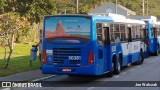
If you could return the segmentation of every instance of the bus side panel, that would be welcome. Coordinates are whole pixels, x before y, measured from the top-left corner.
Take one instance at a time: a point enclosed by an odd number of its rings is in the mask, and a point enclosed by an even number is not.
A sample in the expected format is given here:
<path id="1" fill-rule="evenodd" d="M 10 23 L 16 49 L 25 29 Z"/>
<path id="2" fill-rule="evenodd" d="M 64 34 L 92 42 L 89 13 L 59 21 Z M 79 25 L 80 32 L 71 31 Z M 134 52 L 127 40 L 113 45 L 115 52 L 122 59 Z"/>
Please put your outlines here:
<path id="1" fill-rule="evenodd" d="M 122 66 L 126 66 L 129 62 L 128 59 L 129 61 L 128 57 L 129 51 L 129 46 L 128 41 L 127 43 L 123 43 L 121 44 L 122 50 L 123 61 L 122 62 Z"/>
<path id="2" fill-rule="evenodd" d="M 121 43 L 114 43 L 116 44 L 111 44 L 111 53 L 110 51 L 111 57 L 111 63 L 109 64 L 112 64 L 112 62 L 114 59 L 117 63 L 120 57 L 120 54 L 122 54 L 122 50 Z M 115 55 L 115 59 L 113 58 Z M 123 59 L 123 56 L 122 57 Z"/>
<path id="3" fill-rule="evenodd" d="M 149 47 L 144 41 L 141 45 L 141 47 L 143 50 L 143 52 L 144 58 L 148 58 L 149 56 Z"/>
<path id="4" fill-rule="evenodd" d="M 130 51 L 129 56 L 129 63 L 132 63 L 138 61 L 140 56 L 140 55 L 141 41 L 136 41 L 132 42 L 129 42 L 129 53 Z"/>
<path id="5" fill-rule="evenodd" d="M 112 54 L 111 47 L 110 45 L 106 47 L 106 71 L 111 71 L 112 69 L 112 56 L 111 52 Z"/>
<path id="6" fill-rule="evenodd" d="M 104 47 L 98 44 L 98 42 L 95 42 L 97 43 L 93 45 L 96 45 L 94 52 L 95 52 L 95 71 L 96 73 L 94 74 L 98 75 L 102 75 L 104 72 L 104 64 L 105 60 L 104 62 L 105 58 L 105 53 L 106 55 Z"/>
<path id="7" fill-rule="evenodd" d="M 151 53 L 157 52 L 156 51 L 156 47 L 157 41 L 156 43 L 156 38 L 153 38 L 153 37 L 149 39 L 150 41 L 150 43 L 149 48 Z"/>
<path id="8" fill-rule="evenodd" d="M 158 47 L 160 53 L 160 37 L 157 37 L 158 41 L 157 39 L 159 47 L 159 49 Z"/>
<path id="9" fill-rule="evenodd" d="M 157 37 L 153 39 L 154 45 L 154 51 L 155 53 L 158 49 L 157 44 L 158 46 L 158 38 Z"/>
<path id="10" fill-rule="evenodd" d="M 122 55 L 122 66 L 126 66 L 129 62 L 129 46 L 128 42 L 124 43 L 120 43 L 111 45 L 111 53 L 112 57 L 111 55 L 111 61 L 113 59 L 113 55 L 116 55 L 116 59 L 117 61 L 119 57 L 120 58 L 121 53 Z"/>
<path id="11" fill-rule="evenodd" d="M 157 40 L 153 35 L 152 37 L 151 26 L 151 22 L 149 22 L 148 25 L 148 33 L 149 43 L 150 41 L 149 46 L 149 52 L 151 53 L 155 53 L 157 49 L 156 44 L 157 46 Z"/>

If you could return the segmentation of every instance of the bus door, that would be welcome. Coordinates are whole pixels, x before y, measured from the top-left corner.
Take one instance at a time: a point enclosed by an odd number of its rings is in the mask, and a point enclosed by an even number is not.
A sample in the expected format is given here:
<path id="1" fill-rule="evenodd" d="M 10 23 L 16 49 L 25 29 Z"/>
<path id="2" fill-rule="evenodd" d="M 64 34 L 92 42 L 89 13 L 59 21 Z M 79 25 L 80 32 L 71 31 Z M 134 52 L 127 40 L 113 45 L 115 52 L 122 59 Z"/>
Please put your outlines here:
<path id="1" fill-rule="evenodd" d="M 132 51 L 132 31 L 131 27 L 128 27 L 128 46 L 127 47 L 129 48 L 128 59 L 128 63 L 132 63 L 133 56 L 132 53 L 133 49 Z"/>
<path id="2" fill-rule="evenodd" d="M 143 29 L 143 33 L 142 38 L 144 42 L 148 45 L 149 45 L 148 38 L 148 33 L 147 29 Z"/>
<path id="3" fill-rule="evenodd" d="M 104 68 L 103 62 L 104 64 L 104 48 L 103 44 L 104 38 L 104 32 L 102 27 L 102 23 L 96 23 L 96 30 L 97 34 L 96 32 L 97 36 L 96 34 L 97 38 L 97 43 L 98 47 L 97 45 L 98 49 L 97 47 L 95 54 L 96 52 L 96 73 L 99 74 L 103 74 L 104 71 L 103 66 Z"/>
<path id="4" fill-rule="evenodd" d="M 97 28 L 97 40 L 98 44 L 97 55 L 96 53 L 97 57 L 97 63 L 99 66 L 98 65 L 96 69 L 98 70 L 96 70 L 99 74 L 103 74 L 106 70 L 107 72 L 107 60 L 106 59 L 107 55 L 106 51 L 106 47 L 109 42 L 107 41 L 109 38 L 108 34 L 109 36 L 109 27 L 103 27 L 102 23 L 98 23 L 96 24 Z"/>
<path id="5" fill-rule="evenodd" d="M 153 27 L 152 25 L 151 31 L 151 35 L 150 48 L 152 49 L 152 53 L 156 54 L 154 55 L 158 55 L 157 52 L 158 54 L 158 50 L 157 47 L 158 49 L 157 40 L 157 36 L 156 27 Z"/>
<path id="6" fill-rule="evenodd" d="M 158 43 L 157 41 L 158 45 L 158 49 L 160 53 L 160 27 L 157 27 L 157 39 Z"/>
<path id="7" fill-rule="evenodd" d="M 155 46 L 154 46 L 157 52 L 158 49 L 158 45 L 157 47 L 158 42 L 157 35 L 157 27 L 155 27 L 153 28 L 154 38 L 154 42 Z"/>
<path id="8" fill-rule="evenodd" d="M 142 29 L 143 31 L 141 32 L 143 32 L 141 36 L 142 42 L 144 42 L 144 54 L 145 58 L 147 58 L 149 54 L 149 45 L 148 34 L 148 30 L 146 28 Z"/>
<path id="9" fill-rule="evenodd" d="M 110 35 L 109 31 L 110 33 L 109 27 L 103 27 L 103 32 L 104 30 L 103 34 L 104 32 L 104 51 L 105 49 L 104 58 L 104 70 L 107 71 L 109 70 L 109 65 L 110 67 L 109 63 L 111 63 L 110 60 Z"/>
<path id="10" fill-rule="evenodd" d="M 154 39 L 155 38 L 157 38 L 157 28 L 155 27 L 153 27 L 153 31 L 152 31 Z"/>

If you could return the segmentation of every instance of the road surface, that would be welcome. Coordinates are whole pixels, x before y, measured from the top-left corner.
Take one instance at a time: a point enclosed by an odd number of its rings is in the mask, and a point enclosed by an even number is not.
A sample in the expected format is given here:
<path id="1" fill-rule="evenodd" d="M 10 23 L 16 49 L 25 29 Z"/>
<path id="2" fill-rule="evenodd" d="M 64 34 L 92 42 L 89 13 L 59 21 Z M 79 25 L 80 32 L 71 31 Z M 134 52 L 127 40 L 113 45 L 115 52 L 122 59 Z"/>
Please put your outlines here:
<path id="1" fill-rule="evenodd" d="M 74 86 L 68 87 L 51 87 L 35 88 L 31 88 L 29 89 L 40 90 L 74 90 L 160 90 L 160 87 L 105 87 L 106 83 L 112 81 L 121 81 L 123 82 L 119 82 L 117 85 L 123 84 L 124 81 L 142 81 L 142 82 L 149 81 L 160 81 L 160 55 L 158 56 L 152 56 L 144 60 L 144 63 L 141 65 L 135 65 L 129 66 L 123 69 L 119 75 L 115 75 L 112 77 L 104 76 L 92 77 L 94 76 L 82 77 L 70 77 L 66 75 L 56 76 L 46 79 L 42 80 L 45 81 L 63 81 L 61 82 L 70 81 L 74 81 L 70 83 L 76 84 L 73 82 L 82 81 L 80 80 L 87 81 L 88 82 L 83 83 L 82 86 L 78 87 L 72 87 Z M 14 88 L 17 90 L 28 90 L 28 88 Z M 99 84 L 104 85 L 101 87 L 97 87 L 99 86 L 95 84 Z M 52 86 L 54 82 L 51 82 Z M 90 85 L 87 87 L 85 86 Z M 131 82 L 126 82 L 129 83 Z M 138 83 L 140 82 L 136 82 Z"/>

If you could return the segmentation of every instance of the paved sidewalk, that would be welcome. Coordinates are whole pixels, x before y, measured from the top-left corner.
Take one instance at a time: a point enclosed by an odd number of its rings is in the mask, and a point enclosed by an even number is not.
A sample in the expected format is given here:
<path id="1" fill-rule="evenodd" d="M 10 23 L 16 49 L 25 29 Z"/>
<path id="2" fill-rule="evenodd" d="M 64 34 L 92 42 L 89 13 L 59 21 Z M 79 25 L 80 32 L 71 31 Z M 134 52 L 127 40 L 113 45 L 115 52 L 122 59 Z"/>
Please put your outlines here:
<path id="1" fill-rule="evenodd" d="M 41 70 L 32 70 L 30 71 L 19 73 L 12 75 L 4 77 L 0 77 L 0 81 L 29 81 L 40 78 L 50 76 L 47 74 L 43 74 L 42 75 Z"/>

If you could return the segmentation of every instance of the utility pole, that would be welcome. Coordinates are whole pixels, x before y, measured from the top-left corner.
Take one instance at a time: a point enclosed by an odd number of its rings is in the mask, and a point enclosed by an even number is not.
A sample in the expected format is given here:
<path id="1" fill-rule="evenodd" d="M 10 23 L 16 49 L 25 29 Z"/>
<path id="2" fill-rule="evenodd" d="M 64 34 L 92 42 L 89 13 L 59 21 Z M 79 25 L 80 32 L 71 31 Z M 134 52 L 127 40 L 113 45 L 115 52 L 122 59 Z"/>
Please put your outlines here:
<path id="1" fill-rule="evenodd" d="M 144 0 L 142 2 L 142 12 L 144 16 Z"/>
<path id="2" fill-rule="evenodd" d="M 76 1 L 76 13 L 78 13 L 78 8 L 79 10 L 78 5 L 79 1 L 77 0 Z"/>
<path id="3" fill-rule="evenodd" d="M 148 14 L 148 0 L 147 1 L 147 16 Z"/>
<path id="4" fill-rule="evenodd" d="M 116 1 L 116 5 L 115 10 L 116 12 L 115 13 L 117 14 L 117 0 Z"/>

